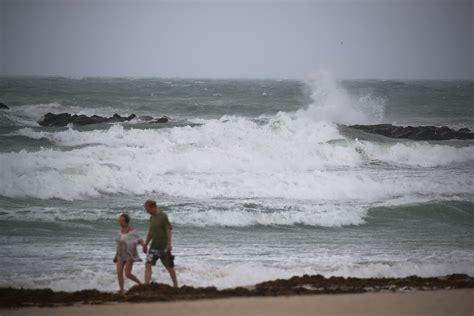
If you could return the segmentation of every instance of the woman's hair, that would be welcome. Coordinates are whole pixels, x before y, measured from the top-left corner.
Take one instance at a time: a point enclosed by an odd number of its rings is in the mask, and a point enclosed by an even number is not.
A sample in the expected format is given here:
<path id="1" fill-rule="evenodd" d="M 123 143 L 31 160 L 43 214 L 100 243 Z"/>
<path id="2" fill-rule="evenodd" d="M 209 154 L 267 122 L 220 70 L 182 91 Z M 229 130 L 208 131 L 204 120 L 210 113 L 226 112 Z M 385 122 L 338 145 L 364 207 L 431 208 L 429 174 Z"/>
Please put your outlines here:
<path id="1" fill-rule="evenodd" d="M 130 216 L 128 214 L 124 213 L 123 212 L 120 216 L 121 218 L 122 216 L 127 224 L 130 223 Z"/>

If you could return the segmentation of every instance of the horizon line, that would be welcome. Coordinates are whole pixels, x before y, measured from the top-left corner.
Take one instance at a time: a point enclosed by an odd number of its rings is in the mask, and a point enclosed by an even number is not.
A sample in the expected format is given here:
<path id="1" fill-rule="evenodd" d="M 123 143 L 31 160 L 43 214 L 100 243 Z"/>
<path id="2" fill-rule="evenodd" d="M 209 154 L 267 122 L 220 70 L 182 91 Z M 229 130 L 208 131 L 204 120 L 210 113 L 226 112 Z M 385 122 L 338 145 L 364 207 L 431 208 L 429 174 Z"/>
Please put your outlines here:
<path id="1" fill-rule="evenodd" d="M 83 76 L 65 75 L 26 75 L 22 74 L 16 75 L 0 74 L 0 79 L 9 78 L 40 78 L 44 79 L 49 78 L 77 80 L 90 79 L 133 79 L 137 80 L 144 79 L 180 80 L 206 80 L 210 81 L 215 80 L 261 80 L 284 81 L 306 81 L 319 77 L 309 75 L 305 77 L 228 77 L 214 77 L 170 76 L 146 75 L 142 76 L 122 75 L 87 75 Z M 474 78 L 415 78 L 373 78 L 375 77 L 360 78 L 354 77 L 338 78 L 334 77 L 334 80 L 339 81 L 474 81 Z"/>

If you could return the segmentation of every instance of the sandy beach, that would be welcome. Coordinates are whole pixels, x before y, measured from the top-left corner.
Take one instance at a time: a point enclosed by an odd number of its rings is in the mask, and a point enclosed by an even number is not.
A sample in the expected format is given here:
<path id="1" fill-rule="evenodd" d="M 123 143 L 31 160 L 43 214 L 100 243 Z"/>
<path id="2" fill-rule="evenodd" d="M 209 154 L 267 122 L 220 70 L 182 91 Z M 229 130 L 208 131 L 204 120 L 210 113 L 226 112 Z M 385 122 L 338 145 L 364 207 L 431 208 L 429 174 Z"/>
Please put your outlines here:
<path id="1" fill-rule="evenodd" d="M 472 316 L 474 312 L 474 289 L 457 289 L 453 290 L 419 291 L 400 293 L 391 293 L 341 294 L 306 296 L 239 298 L 191 301 L 152 303 L 123 303 L 99 305 L 79 305 L 67 307 L 55 307 L 41 308 L 37 307 L 8 310 L 0 310 L 1 316 L 14 315 L 22 316 L 31 315 L 44 316 L 65 315 L 102 315 L 106 316 L 111 315 L 171 315 L 175 316 L 186 315 L 200 316 L 235 315 L 269 315 L 273 316 L 284 315 L 431 315 L 467 315 Z"/>

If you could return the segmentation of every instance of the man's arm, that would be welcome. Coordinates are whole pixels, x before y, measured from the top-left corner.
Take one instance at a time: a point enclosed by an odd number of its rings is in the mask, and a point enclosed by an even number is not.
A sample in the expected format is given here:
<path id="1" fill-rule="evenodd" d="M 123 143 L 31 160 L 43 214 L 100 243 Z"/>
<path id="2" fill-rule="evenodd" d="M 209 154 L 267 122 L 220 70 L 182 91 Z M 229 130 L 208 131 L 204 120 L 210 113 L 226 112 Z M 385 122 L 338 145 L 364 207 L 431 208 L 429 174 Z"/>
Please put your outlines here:
<path id="1" fill-rule="evenodd" d="M 171 227 L 167 229 L 167 236 L 168 244 L 166 249 L 169 251 L 173 250 L 172 249 L 172 229 Z"/>
<path id="2" fill-rule="evenodd" d="M 149 228 L 146 239 L 145 244 L 147 246 L 151 240 L 152 238 L 151 232 L 151 228 Z"/>
<path id="3" fill-rule="evenodd" d="M 147 246 L 151 239 L 151 230 L 149 227 L 149 230 L 147 234 L 146 240 L 145 242 L 141 241 L 142 243 L 143 252 L 146 253 L 147 253 L 148 248 L 147 247 Z"/>

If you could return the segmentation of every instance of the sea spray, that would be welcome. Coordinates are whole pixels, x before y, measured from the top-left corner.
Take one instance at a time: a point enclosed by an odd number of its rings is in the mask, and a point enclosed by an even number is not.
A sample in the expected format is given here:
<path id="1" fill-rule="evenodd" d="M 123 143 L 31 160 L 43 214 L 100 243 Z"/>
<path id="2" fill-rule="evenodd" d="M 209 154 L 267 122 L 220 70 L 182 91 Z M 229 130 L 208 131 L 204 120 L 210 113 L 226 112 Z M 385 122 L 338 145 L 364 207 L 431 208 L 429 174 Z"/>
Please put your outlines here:
<path id="1" fill-rule="evenodd" d="M 326 121 L 344 124 L 359 124 L 378 123 L 384 121 L 384 113 L 385 101 L 383 97 L 377 97 L 368 93 L 357 95 L 350 93 L 328 73 L 323 72 L 307 79 L 306 83 L 310 91 L 310 95 L 312 102 L 305 108 L 298 111 L 300 116 L 308 116 L 317 121 Z"/>

